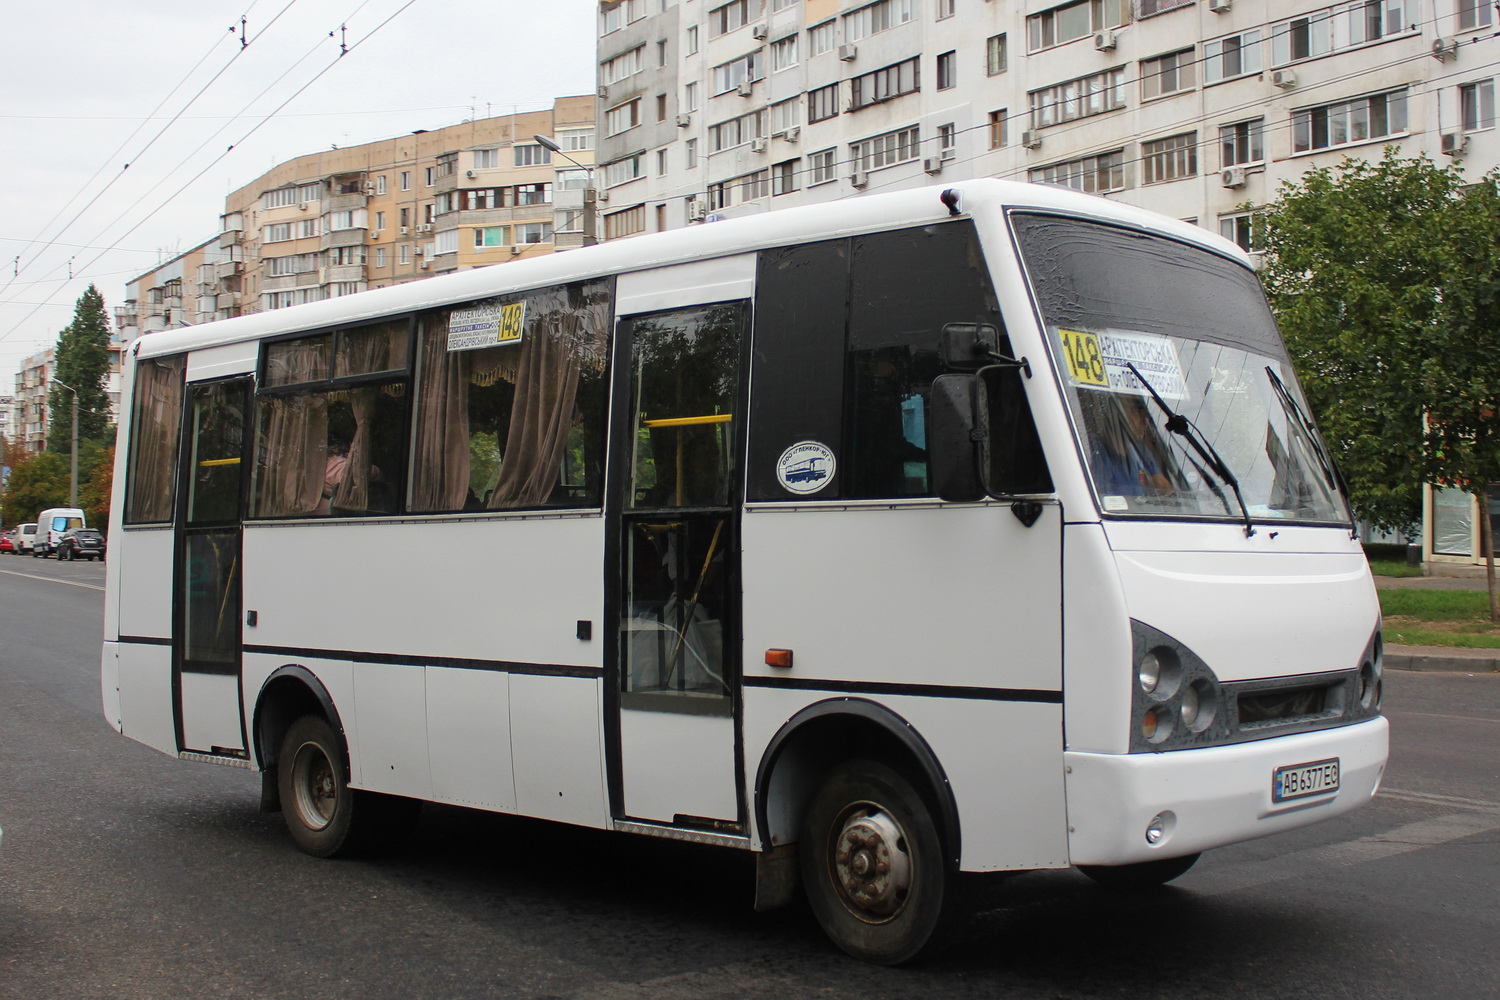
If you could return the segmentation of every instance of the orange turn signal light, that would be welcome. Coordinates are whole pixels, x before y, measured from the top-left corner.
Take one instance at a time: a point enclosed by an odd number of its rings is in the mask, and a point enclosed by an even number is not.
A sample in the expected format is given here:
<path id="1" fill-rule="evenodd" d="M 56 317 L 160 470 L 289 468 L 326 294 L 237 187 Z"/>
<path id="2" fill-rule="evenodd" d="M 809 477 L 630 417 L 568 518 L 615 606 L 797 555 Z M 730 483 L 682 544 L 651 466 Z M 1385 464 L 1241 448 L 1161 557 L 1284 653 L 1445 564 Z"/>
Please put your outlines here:
<path id="1" fill-rule="evenodd" d="M 765 656 L 765 663 L 771 667 L 788 668 L 793 667 L 793 650 L 773 648 L 766 651 Z"/>

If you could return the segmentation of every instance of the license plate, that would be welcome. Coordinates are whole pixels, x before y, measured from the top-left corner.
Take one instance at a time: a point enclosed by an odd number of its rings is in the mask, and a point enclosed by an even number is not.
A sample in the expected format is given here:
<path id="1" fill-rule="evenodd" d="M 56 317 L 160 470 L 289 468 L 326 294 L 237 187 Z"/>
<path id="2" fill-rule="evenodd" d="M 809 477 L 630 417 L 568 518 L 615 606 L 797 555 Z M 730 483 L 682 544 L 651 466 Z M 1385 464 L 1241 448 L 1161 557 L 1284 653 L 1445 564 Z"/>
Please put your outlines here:
<path id="1" fill-rule="evenodd" d="M 1272 802 L 1281 802 L 1336 792 L 1340 785 L 1340 762 L 1337 757 L 1323 760 L 1279 767 L 1273 773 Z"/>

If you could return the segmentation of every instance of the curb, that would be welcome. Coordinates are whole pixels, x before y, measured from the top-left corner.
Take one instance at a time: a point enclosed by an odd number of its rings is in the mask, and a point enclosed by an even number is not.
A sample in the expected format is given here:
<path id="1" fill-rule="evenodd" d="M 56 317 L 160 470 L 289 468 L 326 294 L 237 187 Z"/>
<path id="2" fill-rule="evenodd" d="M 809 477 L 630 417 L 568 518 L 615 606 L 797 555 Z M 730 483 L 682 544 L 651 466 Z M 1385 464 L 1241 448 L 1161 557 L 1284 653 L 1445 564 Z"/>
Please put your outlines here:
<path id="1" fill-rule="evenodd" d="M 1452 647 L 1388 645 L 1384 647 L 1383 664 L 1386 669 L 1422 672 L 1500 673 L 1500 650 L 1474 650 Z"/>

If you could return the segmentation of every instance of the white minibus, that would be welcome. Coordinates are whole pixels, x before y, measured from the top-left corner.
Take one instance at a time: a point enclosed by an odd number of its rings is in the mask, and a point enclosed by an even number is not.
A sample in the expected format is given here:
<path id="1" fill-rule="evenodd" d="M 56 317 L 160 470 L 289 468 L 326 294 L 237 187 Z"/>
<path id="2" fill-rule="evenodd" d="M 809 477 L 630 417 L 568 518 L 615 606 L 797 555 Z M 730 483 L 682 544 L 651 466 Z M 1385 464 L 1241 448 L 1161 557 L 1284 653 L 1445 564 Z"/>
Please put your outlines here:
<path id="1" fill-rule="evenodd" d="M 329 856 L 366 844 L 424 800 L 753 852 L 760 909 L 804 894 L 837 946 L 870 962 L 901 963 L 933 947 L 958 914 L 966 883 L 986 874 L 1077 866 L 1100 882 L 1142 886 L 1178 877 L 1206 850 L 1344 815 L 1374 796 L 1386 761 L 1379 606 L 1343 493 L 1246 254 L 1203 229 L 1062 188 L 977 180 L 715 222 L 142 337 L 129 348 L 110 546 L 102 682 L 105 716 L 121 733 L 180 758 L 253 769 L 302 850 Z"/>

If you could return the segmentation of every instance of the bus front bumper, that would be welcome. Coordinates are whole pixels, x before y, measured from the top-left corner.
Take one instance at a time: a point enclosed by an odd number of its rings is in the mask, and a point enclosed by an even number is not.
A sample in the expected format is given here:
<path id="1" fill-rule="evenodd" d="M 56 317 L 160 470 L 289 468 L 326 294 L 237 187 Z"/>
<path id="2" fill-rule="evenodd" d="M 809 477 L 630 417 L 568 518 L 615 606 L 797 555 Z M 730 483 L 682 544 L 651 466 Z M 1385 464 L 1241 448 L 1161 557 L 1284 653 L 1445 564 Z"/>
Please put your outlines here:
<path id="1" fill-rule="evenodd" d="M 1169 752 L 1128 754 L 1066 752 L 1070 861 L 1076 865 L 1120 865 L 1184 855 L 1305 826 L 1347 813 L 1370 800 L 1378 789 L 1388 754 L 1388 722 L 1379 717 L 1354 725 L 1227 746 Z M 1327 762 L 1337 762 L 1337 789 L 1325 790 L 1331 772 Z M 1280 802 L 1272 789 L 1279 771 L 1285 775 Z M 1300 779 L 1311 787 L 1291 788 Z"/>

